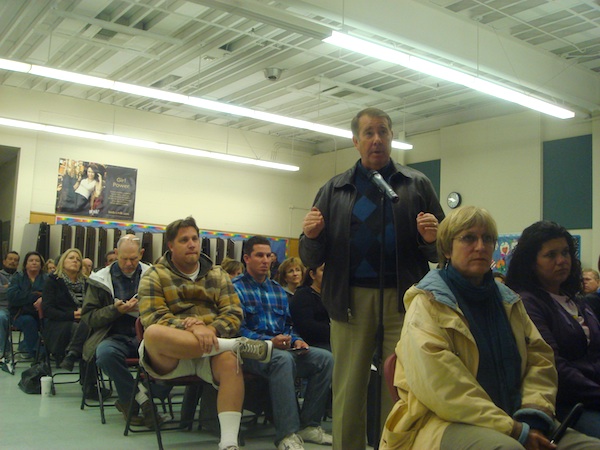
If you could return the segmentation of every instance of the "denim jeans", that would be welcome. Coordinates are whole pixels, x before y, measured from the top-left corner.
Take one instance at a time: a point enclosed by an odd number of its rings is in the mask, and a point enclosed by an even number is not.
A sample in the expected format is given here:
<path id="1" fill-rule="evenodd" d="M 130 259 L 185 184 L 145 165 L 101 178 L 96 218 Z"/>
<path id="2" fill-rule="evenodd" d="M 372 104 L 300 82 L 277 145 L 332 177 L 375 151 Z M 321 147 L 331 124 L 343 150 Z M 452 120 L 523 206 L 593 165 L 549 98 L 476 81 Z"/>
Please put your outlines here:
<path id="1" fill-rule="evenodd" d="M 38 335 L 38 320 L 32 316 L 22 314 L 17 317 L 13 322 L 14 326 L 23 332 L 23 341 L 25 344 L 25 349 L 31 356 L 35 357 L 36 353 L 39 336 Z"/>
<path id="2" fill-rule="evenodd" d="M 276 446 L 285 436 L 296 432 L 308 426 L 319 426 L 324 415 L 326 408 L 330 389 L 333 366 L 333 358 L 331 352 L 315 347 L 310 347 L 309 351 L 304 354 L 298 354 L 283 350 L 273 349 L 272 357 L 269 363 L 262 363 L 255 360 L 244 359 L 243 370 L 268 378 L 276 435 Z M 308 380 L 302 409 L 299 413 L 294 381 L 297 376 Z"/>
<path id="3" fill-rule="evenodd" d="M 138 341 L 136 337 L 131 337 L 123 335 L 114 335 L 107 338 L 100 343 L 96 349 L 96 363 L 99 368 L 111 378 L 115 385 L 120 403 L 125 404 L 130 402 L 135 384 L 134 379 L 126 363 L 126 358 L 137 358 Z"/>
<path id="4" fill-rule="evenodd" d="M 4 356 L 4 352 L 8 344 L 9 322 L 9 312 L 7 308 L 0 308 L 0 357 Z"/>

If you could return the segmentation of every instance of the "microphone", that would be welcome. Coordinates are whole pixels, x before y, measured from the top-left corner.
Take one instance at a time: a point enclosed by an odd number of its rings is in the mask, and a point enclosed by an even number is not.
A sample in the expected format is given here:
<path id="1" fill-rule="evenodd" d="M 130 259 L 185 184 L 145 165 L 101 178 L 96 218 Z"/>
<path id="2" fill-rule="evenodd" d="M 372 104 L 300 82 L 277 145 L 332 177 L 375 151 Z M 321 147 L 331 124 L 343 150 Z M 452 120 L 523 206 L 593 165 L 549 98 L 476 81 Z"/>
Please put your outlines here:
<path id="1" fill-rule="evenodd" d="M 383 194 L 393 203 L 399 202 L 399 197 L 391 187 L 384 179 L 379 172 L 375 170 L 371 170 L 368 175 L 368 178 L 375 184 L 382 194 Z"/>

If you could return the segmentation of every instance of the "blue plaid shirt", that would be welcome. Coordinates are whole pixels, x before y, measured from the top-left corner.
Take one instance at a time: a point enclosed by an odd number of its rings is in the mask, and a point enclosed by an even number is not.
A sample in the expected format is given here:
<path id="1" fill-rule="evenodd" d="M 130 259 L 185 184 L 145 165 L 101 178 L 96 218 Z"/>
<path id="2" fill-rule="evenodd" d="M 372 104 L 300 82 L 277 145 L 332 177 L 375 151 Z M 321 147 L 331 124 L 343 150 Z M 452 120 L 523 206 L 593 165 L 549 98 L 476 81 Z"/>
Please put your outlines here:
<path id="1" fill-rule="evenodd" d="M 287 295 L 283 288 L 276 282 L 267 277 L 263 283 L 259 283 L 246 272 L 233 279 L 233 285 L 240 299 L 244 313 L 244 318 L 240 331 L 241 335 L 251 339 L 268 340 L 280 334 L 292 335 L 292 343 L 301 338 L 297 334 L 293 333 Z"/>
<path id="2" fill-rule="evenodd" d="M 139 283 L 141 275 L 141 267 L 139 264 L 131 277 L 127 277 L 122 271 L 117 263 L 113 263 L 110 268 L 110 272 L 114 291 L 114 298 L 127 301 L 133 297 L 138 291 Z"/>

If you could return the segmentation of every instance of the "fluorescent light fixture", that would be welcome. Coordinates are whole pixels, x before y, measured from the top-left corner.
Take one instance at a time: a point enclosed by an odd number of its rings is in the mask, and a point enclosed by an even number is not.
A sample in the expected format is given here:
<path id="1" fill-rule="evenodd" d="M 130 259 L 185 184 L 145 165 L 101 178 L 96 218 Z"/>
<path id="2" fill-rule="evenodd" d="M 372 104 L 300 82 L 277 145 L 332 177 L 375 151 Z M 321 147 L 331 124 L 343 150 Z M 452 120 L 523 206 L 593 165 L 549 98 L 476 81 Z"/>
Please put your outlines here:
<path id="1" fill-rule="evenodd" d="M 333 31 L 331 36 L 322 41 L 348 50 L 395 64 L 441 79 L 465 86 L 483 93 L 494 96 L 561 119 L 566 119 L 575 117 L 574 112 L 534 97 L 466 73 L 398 51 L 394 49 L 339 32 Z"/>
<path id="2" fill-rule="evenodd" d="M 203 109 L 214 111 L 265 121 L 295 128 L 305 129 L 324 134 L 352 139 L 352 133 L 348 130 L 256 110 L 206 99 L 178 94 L 166 91 L 86 75 L 34 65 L 4 59 L 0 59 L 0 69 L 31 74 L 84 85 L 102 88 L 143 97 L 183 104 Z M 392 141 L 392 147 L 397 149 L 408 150 L 414 147 L 410 144 L 398 141 Z"/>
<path id="3" fill-rule="evenodd" d="M 5 126 L 13 128 L 18 128 L 37 131 L 101 141 L 115 143 L 147 149 L 149 148 L 162 151 L 212 159 L 287 171 L 298 171 L 300 167 L 290 165 L 215 152 L 167 144 L 115 135 L 99 133 L 55 126 L 0 117 L 0 126 Z"/>

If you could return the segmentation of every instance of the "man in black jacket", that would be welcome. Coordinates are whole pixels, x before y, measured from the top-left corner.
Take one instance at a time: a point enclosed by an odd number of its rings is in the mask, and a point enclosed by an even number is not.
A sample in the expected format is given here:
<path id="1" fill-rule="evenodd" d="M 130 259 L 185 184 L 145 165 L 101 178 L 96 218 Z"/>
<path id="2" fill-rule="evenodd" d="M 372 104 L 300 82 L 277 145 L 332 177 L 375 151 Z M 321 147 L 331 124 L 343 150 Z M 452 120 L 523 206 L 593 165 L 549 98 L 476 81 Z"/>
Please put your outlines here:
<path id="1" fill-rule="evenodd" d="M 353 142 L 360 155 L 360 160 L 349 170 L 331 179 L 318 192 L 312 210 L 305 216 L 300 244 L 300 255 L 306 266 L 317 267 L 325 263 L 322 298 L 331 318 L 331 344 L 335 362 L 333 376 L 333 444 L 335 449 L 365 449 L 367 391 L 373 354 L 376 347 L 376 335 L 379 313 L 379 276 L 383 276 L 385 290 L 384 297 L 384 313 L 383 360 L 392 353 L 400 335 L 404 314 L 402 299 L 407 288 L 421 279 L 429 269 L 428 261 L 436 262 L 435 242 L 438 222 L 445 218 L 430 180 L 420 172 L 393 162 L 390 156 L 393 133 L 391 119 L 385 112 L 375 108 L 369 108 L 359 112 L 352 121 Z M 380 274 L 381 221 L 380 194 L 378 189 L 371 181 L 373 171 L 378 171 L 399 197 L 398 203 L 385 202 L 385 234 L 384 274 Z M 391 400 L 383 384 L 381 417 L 384 421 L 391 408 Z"/>

